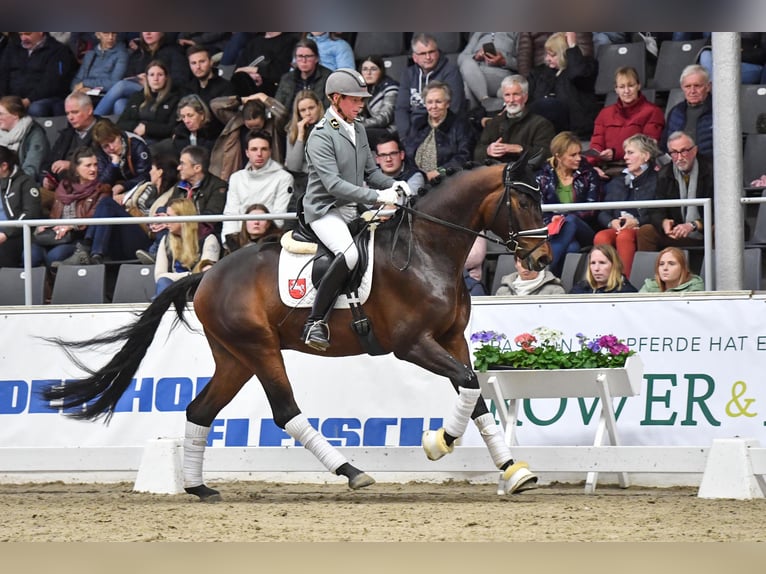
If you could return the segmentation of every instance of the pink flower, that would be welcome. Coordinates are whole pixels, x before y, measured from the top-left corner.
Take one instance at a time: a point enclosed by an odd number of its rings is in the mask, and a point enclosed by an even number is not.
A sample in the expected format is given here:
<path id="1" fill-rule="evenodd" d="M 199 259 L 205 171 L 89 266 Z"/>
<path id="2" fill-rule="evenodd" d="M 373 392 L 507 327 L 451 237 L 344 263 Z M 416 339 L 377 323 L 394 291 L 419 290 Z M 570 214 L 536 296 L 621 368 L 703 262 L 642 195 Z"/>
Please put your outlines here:
<path id="1" fill-rule="evenodd" d="M 533 344 L 538 340 L 532 335 L 528 333 L 524 333 L 519 335 L 514 339 L 514 343 L 519 346 L 524 350 L 528 352 L 533 352 L 535 348 Z"/>

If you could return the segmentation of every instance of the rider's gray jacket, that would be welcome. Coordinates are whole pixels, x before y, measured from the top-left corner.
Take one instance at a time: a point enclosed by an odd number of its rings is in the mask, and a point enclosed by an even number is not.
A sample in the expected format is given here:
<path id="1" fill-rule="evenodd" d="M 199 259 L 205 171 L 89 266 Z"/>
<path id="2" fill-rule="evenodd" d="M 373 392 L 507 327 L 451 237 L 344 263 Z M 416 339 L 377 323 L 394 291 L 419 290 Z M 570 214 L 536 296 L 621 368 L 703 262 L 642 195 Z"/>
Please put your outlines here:
<path id="1" fill-rule="evenodd" d="M 383 189 L 393 186 L 396 181 L 382 173 L 373 158 L 365 130 L 360 121 L 354 121 L 355 144 L 330 108 L 310 133 L 305 149 L 308 175 L 307 186 L 303 202 L 306 222 L 310 223 L 322 217 L 332 208 L 356 203 L 365 204 L 374 204 L 377 199 L 376 189 Z M 366 181 L 369 187 L 364 186 Z"/>

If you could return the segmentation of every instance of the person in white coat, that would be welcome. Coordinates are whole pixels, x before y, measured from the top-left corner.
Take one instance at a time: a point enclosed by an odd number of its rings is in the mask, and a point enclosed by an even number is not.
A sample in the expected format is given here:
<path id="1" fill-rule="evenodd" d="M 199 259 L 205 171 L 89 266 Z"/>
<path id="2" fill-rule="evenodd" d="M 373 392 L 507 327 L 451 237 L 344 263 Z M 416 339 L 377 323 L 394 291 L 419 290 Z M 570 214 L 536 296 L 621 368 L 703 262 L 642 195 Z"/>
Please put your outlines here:
<path id="1" fill-rule="evenodd" d="M 223 215 L 243 215 L 247 207 L 255 203 L 265 204 L 271 213 L 286 213 L 294 185 L 293 176 L 279 163 L 271 159 L 272 137 L 265 131 L 253 131 L 248 134 L 246 154 L 249 162 L 244 169 L 234 172 L 229 179 L 229 187 Z M 237 235 L 241 229 L 241 221 L 224 221 L 222 231 L 222 238 L 224 245 L 229 234 Z M 284 225 L 284 220 L 275 220 L 275 224 L 280 228 Z"/>

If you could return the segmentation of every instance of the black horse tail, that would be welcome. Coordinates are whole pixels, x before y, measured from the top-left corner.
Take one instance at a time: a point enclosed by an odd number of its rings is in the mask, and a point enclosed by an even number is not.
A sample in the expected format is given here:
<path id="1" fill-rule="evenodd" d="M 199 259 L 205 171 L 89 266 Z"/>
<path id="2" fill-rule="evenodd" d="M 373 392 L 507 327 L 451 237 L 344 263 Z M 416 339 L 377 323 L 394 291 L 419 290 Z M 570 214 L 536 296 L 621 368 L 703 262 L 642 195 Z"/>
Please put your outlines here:
<path id="1" fill-rule="evenodd" d="M 184 314 L 187 300 L 194 294 L 204 274 L 196 273 L 177 281 L 161 292 L 135 322 L 92 339 L 77 341 L 66 341 L 58 337 L 43 339 L 59 346 L 76 366 L 90 375 L 86 378 L 46 387 L 40 392 L 45 401 L 63 400 L 53 408 L 74 409 L 66 415 L 76 419 L 95 420 L 103 416 L 107 425 L 114 412 L 118 401 L 127 389 L 147 352 L 166 312 L 172 303 L 175 307 L 176 315 L 172 328 L 180 322 L 189 327 Z M 105 366 L 97 370 L 87 367 L 73 354 L 73 350 L 113 344 L 124 341 L 123 346 Z"/>

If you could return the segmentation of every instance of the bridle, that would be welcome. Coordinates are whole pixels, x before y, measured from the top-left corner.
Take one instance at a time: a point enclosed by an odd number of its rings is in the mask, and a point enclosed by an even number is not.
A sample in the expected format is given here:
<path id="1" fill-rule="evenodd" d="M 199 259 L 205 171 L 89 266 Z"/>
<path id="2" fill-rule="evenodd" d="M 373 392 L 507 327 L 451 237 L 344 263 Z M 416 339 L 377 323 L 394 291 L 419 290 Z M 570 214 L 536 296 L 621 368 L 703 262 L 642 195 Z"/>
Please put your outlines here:
<path id="1" fill-rule="evenodd" d="M 399 207 L 407 214 L 407 221 L 411 222 L 411 217 L 414 215 L 446 227 L 486 239 L 488 242 L 504 246 L 508 251 L 522 260 L 527 259 L 548 240 L 548 230 L 546 226 L 525 230 L 518 230 L 513 213 L 511 197 L 511 189 L 513 188 L 529 197 L 539 205 L 541 201 L 540 187 L 534 187 L 524 182 L 514 180 L 513 176 L 520 162 L 506 164 L 503 173 L 504 192 L 496 208 L 492 221 L 496 220 L 503 204 L 507 206 L 509 219 L 508 224 L 509 234 L 507 239 L 503 240 L 436 217 L 417 210 L 406 204 Z M 521 250 L 519 239 L 526 237 L 539 238 L 538 242 L 530 249 L 525 252 Z M 398 228 L 406 218 L 401 218 L 395 234 L 395 238 L 391 251 L 392 257 L 398 237 Z M 407 261 L 401 271 L 409 265 L 410 254 L 408 253 Z"/>
<path id="2" fill-rule="evenodd" d="M 535 187 L 522 181 L 513 180 L 516 164 L 507 164 L 504 169 L 503 174 L 504 190 L 503 197 L 496 208 L 493 220 L 497 218 L 501 206 L 504 200 L 508 210 L 509 226 L 509 235 L 507 240 L 503 241 L 492 238 L 487 238 L 495 243 L 504 245 L 507 250 L 523 260 L 528 258 L 548 240 L 548 230 L 546 226 L 525 230 L 518 230 L 514 220 L 511 197 L 511 189 L 513 188 L 527 196 L 538 205 L 542 204 L 540 186 Z M 521 251 L 521 247 L 518 239 L 525 237 L 538 238 L 539 240 L 533 247 L 525 252 Z"/>

